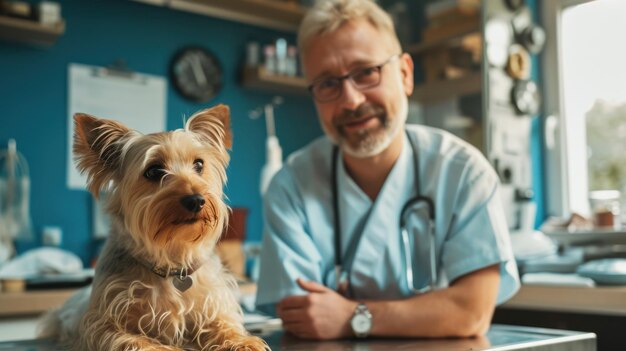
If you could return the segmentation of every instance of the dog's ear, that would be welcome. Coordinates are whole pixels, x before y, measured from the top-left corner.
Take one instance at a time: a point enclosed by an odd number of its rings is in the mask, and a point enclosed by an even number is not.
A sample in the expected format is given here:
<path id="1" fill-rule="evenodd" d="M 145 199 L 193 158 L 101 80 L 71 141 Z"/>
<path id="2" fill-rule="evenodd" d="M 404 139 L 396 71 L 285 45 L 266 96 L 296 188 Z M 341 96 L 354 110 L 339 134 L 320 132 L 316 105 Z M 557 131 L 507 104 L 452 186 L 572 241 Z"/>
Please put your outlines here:
<path id="1" fill-rule="evenodd" d="M 122 145 L 119 141 L 123 137 L 133 131 L 120 123 L 112 120 L 100 119 L 93 116 L 81 113 L 75 113 L 74 118 L 75 125 L 73 149 L 74 157 L 77 167 L 81 173 L 87 173 L 87 183 L 88 189 L 95 197 L 99 196 L 100 191 L 104 189 L 113 177 L 115 170 L 119 168 L 121 164 Z"/>
<path id="2" fill-rule="evenodd" d="M 195 114 L 187 121 L 186 130 L 202 135 L 210 140 L 214 139 L 217 137 L 221 138 L 224 145 L 227 149 L 231 149 L 232 145 L 232 133 L 230 127 L 230 114 L 229 107 L 220 103 L 219 105 L 200 111 Z"/>

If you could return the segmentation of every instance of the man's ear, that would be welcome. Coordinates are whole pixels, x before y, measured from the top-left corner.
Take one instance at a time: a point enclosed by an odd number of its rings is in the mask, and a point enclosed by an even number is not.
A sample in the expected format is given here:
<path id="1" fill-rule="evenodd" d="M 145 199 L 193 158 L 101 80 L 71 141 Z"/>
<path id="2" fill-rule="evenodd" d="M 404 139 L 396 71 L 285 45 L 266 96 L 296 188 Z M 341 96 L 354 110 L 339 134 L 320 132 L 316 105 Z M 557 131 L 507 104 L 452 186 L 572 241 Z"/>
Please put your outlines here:
<path id="1" fill-rule="evenodd" d="M 210 141 L 215 139 L 216 137 L 220 139 L 226 149 L 232 149 L 232 133 L 230 127 L 230 114 L 229 107 L 225 105 L 220 104 L 210 108 L 206 109 L 196 113 L 189 119 L 186 125 L 186 130 L 202 135 Z"/>
<path id="2" fill-rule="evenodd" d="M 400 57 L 400 66 L 401 70 L 403 87 L 405 92 L 406 96 L 411 96 L 413 92 L 414 88 L 414 64 L 411 56 L 407 53 L 403 53 Z"/>
<path id="3" fill-rule="evenodd" d="M 88 178 L 87 181 L 88 190 L 97 198 L 101 190 L 105 188 L 110 180 L 112 180 L 115 172 L 121 165 L 122 149 L 123 143 L 120 142 L 123 137 L 132 132 L 130 129 L 118 122 L 111 120 L 97 118 L 93 116 L 81 113 L 75 113 L 74 118 L 75 125 L 74 132 L 73 154 L 75 162 L 81 174 L 86 173 Z"/>

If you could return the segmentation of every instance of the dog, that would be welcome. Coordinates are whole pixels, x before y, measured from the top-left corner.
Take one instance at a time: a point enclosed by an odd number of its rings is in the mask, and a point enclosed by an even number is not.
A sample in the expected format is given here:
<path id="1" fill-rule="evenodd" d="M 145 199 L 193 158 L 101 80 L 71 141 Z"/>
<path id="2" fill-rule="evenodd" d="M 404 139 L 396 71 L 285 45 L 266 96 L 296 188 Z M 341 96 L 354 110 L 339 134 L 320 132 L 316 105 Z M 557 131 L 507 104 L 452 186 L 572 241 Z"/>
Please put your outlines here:
<path id="1" fill-rule="evenodd" d="M 74 115 L 75 127 L 73 151 L 78 170 L 87 175 L 87 188 L 97 198 L 102 191 L 107 190 L 106 209 L 111 219 L 111 233 L 97 262 L 91 294 L 83 292 L 89 302 L 81 306 L 80 296 L 74 297 L 59 310 L 47 317 L 41 337 L 53 336 L 69 349 L 77 351 L 186 350 L 270 350 L 262 339 L 248 334 L 242 324 L 243 314 L 234 293 L 236 281 L 223 267 L 214 249 L 227 221 L 229 210 L 223 200 L 223 189 L 232 141 L 229 108 L 223 104 L 195 113 L 186 123 L 184 129 L 144 135 L 113 120 L 102 119 L 80 113 Z"/>

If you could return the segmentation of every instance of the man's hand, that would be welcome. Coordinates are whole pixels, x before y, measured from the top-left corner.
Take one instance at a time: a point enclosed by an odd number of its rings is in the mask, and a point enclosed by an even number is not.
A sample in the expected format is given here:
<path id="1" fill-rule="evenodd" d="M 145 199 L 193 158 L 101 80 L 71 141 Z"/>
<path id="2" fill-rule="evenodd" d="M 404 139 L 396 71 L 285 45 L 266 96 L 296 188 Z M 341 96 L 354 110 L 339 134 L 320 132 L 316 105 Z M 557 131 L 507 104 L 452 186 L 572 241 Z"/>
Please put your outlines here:
<path id="1" fill-rule="evenodd" d="M 278 316 L 282 319 L 284 329 L 297 336 L 302 338 L 326 340 L 347 337 L 353 334 L 349 324 L 358 303 L 345 298 L 333 290 L 315 282 L 296 279 L 299 286 L 310 294 L 286 297 L 277 304 L 276 308 Z"/>

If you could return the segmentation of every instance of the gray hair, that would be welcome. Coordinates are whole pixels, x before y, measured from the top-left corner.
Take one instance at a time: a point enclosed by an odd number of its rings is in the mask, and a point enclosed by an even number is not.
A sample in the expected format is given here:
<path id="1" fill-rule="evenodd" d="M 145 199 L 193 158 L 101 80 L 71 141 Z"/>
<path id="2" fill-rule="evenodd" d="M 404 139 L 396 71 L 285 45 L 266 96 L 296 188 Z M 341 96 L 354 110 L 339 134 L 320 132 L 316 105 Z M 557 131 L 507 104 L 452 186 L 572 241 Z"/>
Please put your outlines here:
<path id="1" fill-rule="evenodd" d="M 307 12 L 300 25 L 298 33 L 298 45 L 301 58 L 305 55 L 307 49 L 310 42 L 315 36 L 333 32 L 346 23 L 353 20 L 362 19 L 366 20 L 370 23 L 378 30 L 389 35 L 393 45 L 400 51 L 401 47 L 399 40 L 396 34 L 393 22 L 390 16 L 372 0 L 317 0 L 311 9 Z"/>

